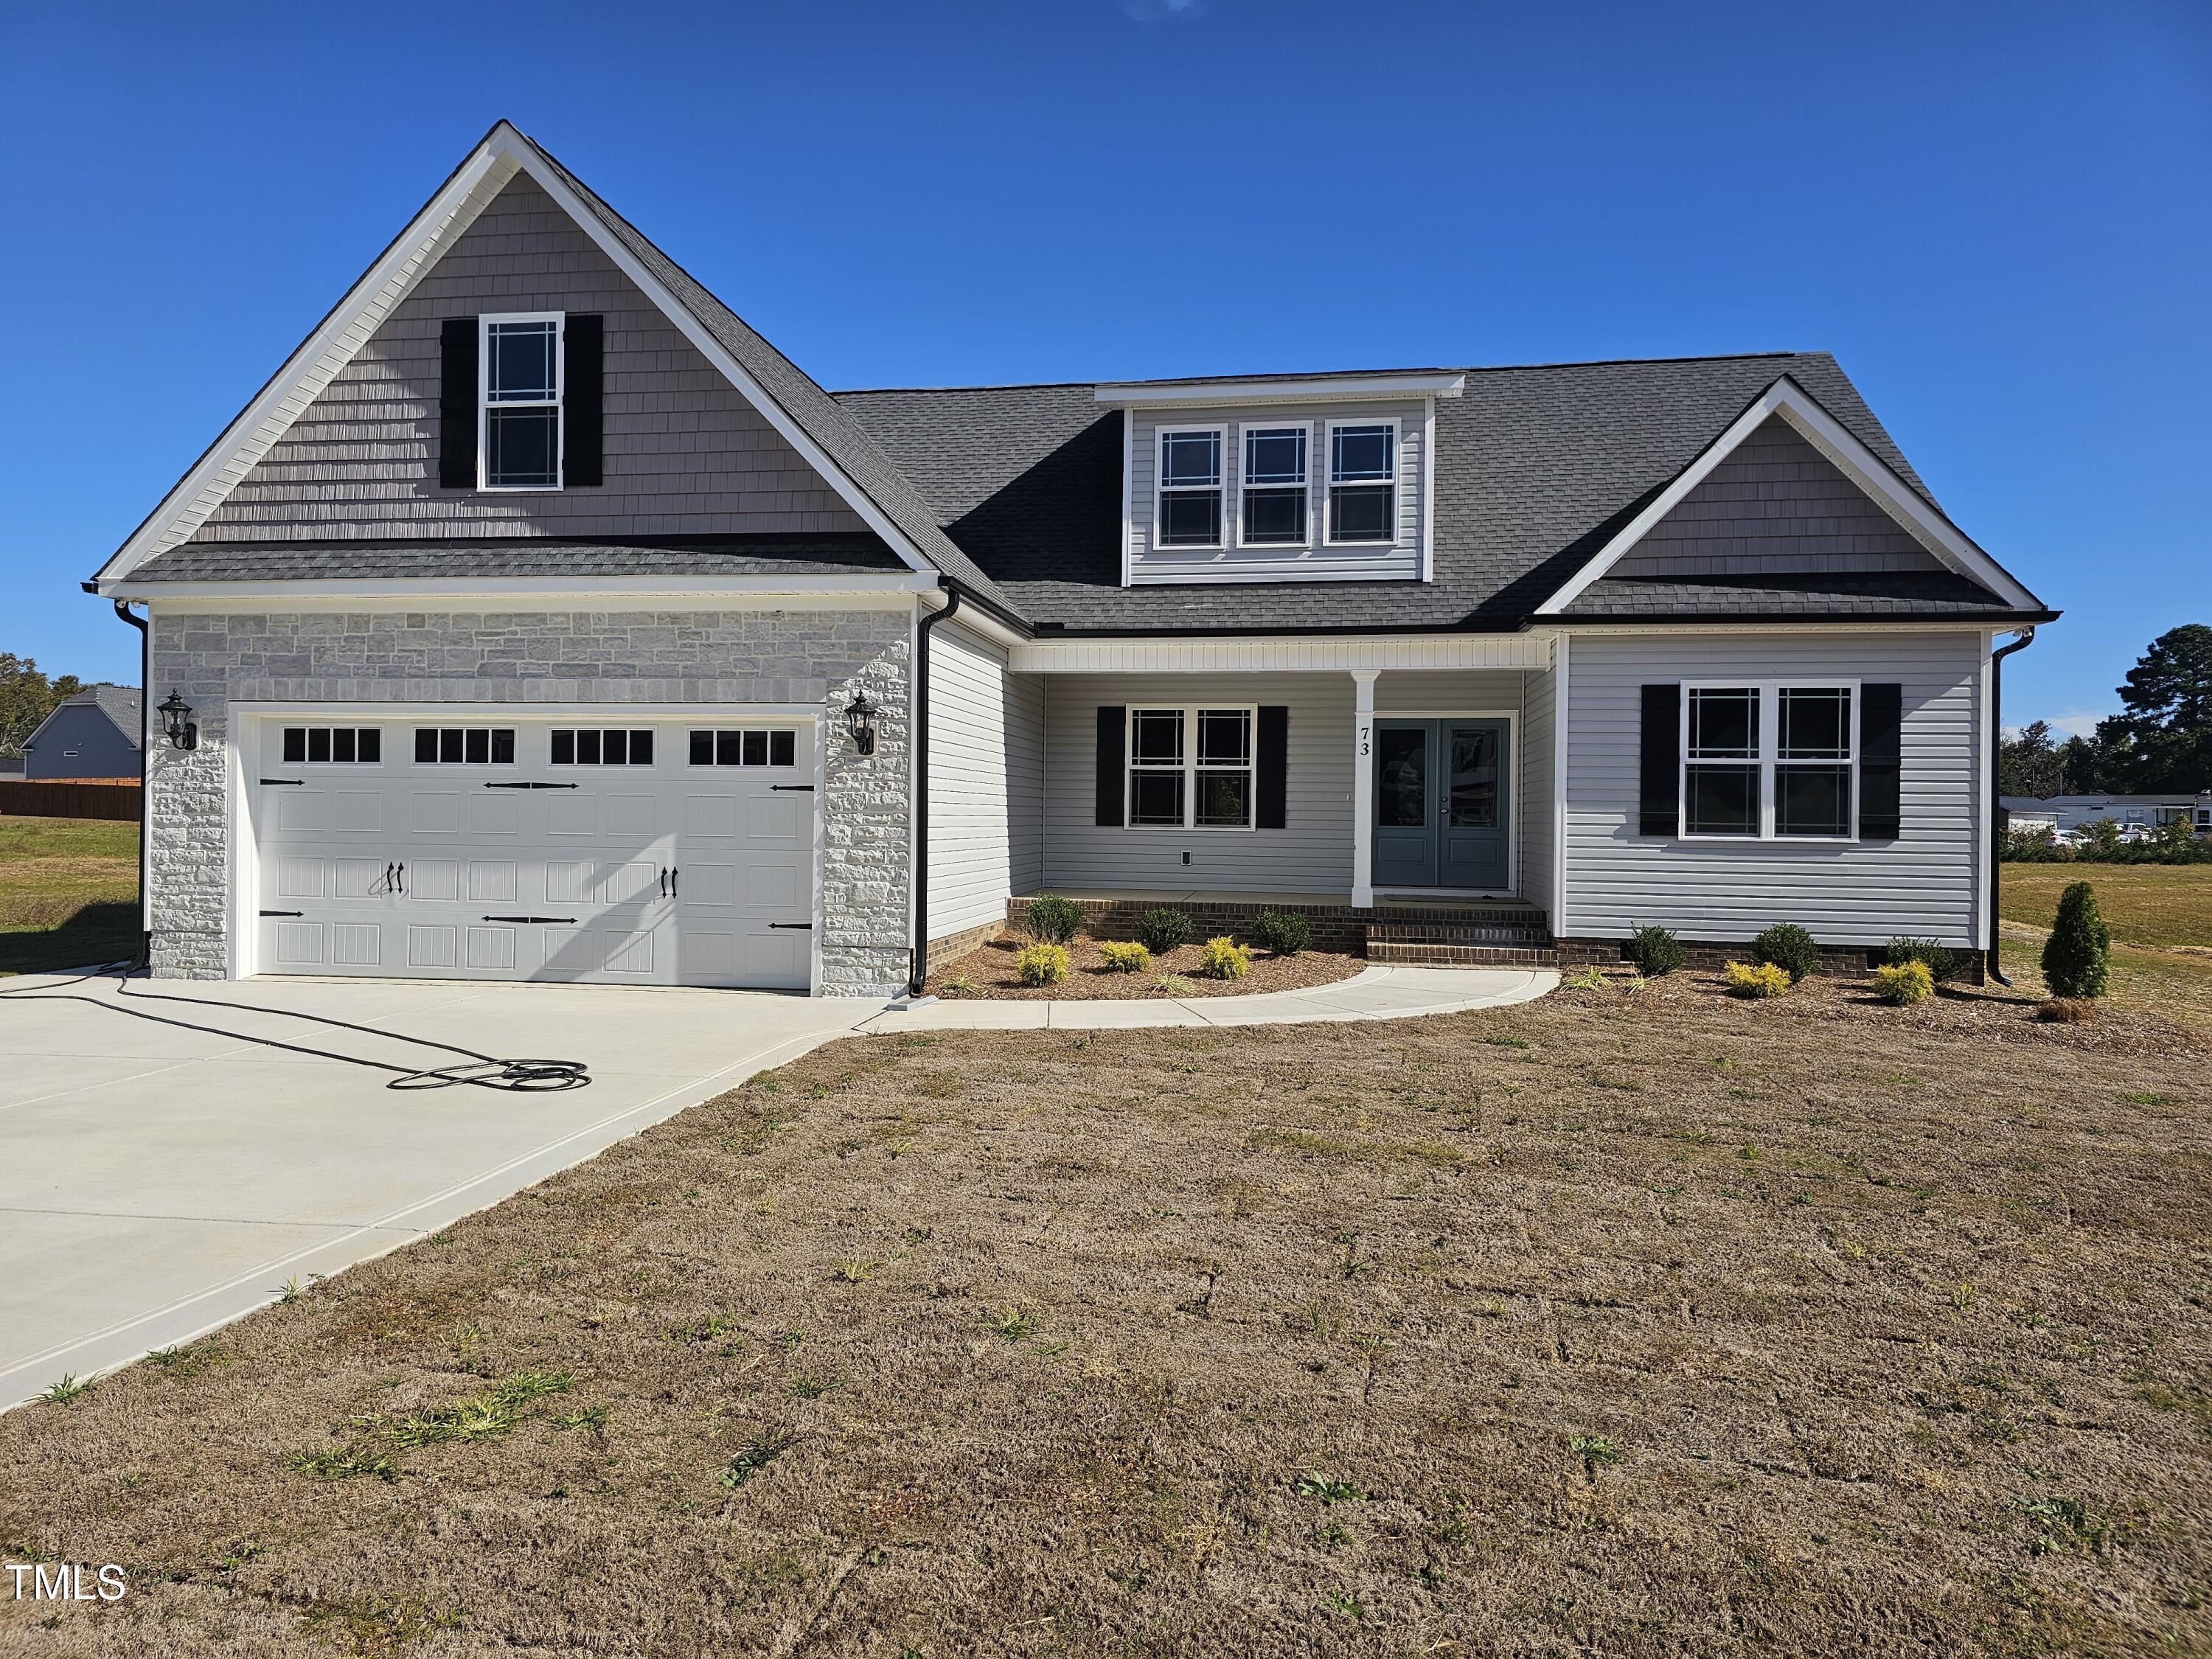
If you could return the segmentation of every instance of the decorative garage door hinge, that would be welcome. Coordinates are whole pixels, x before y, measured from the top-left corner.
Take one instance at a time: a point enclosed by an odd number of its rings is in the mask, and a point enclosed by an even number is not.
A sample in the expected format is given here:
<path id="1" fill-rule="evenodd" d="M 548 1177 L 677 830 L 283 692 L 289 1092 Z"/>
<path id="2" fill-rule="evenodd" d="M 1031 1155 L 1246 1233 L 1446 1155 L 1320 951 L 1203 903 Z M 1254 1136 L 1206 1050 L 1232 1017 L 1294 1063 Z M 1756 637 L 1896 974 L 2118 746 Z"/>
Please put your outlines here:
<path id="1" fill-rule="evenodd" d="M 814 924 L 811 922 L 778 922 L 768 924 L 773 929 L 812 931 Z"/>
<path id="2" fill-rule="evenodd" d="M 573 917 L 544 916 L 527 915 L 489 915 L 482 917 L 483 921 L 524 924 L 574 924 L 577 919 Z"/>
<path id="3" fill-rule="evenodd" d="M 575 789 L 580 786 L 572 782 L 531 781 L 487 781 L 484 786 L 488 789 L 542 790 L 560 789 Z"/>
<path id="4" fill-rule="evenodd" d="M 263 777 L 258 781 L 262 786 L 283 786 L 303 787 L 304 780 Z"/>
<path id="5" fill-rule="evenodd" d="M 304 911 L 296 910 L 262 909 L 258 914 L 262 917 L 303 917 Z"/>
<path id="6" fill-rule="evenodd" d="M 814 793 L 816 786 L 810 784 L 776 784 L 769 786 L 772 792 L 791 792 Z"/>

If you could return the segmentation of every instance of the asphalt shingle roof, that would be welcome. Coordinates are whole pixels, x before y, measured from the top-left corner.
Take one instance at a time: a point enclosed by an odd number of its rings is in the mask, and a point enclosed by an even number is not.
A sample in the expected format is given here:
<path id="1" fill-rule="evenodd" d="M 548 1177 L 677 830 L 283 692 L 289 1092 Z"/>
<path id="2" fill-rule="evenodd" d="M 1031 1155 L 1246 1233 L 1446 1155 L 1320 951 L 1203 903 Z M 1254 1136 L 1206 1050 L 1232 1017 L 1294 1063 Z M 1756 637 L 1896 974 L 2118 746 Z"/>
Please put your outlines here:
<path id="1" fill-rule="evenodd" d="M 866 535 L 663 538 L 649 544 L 539 538 L 421 539 L 274 544 L 186 544 L 152 558 L 133 573 L 133 579 L 155 581 L 564 576 L 817 576 L 903 571 L 905 565 L 880 538 Z"/>

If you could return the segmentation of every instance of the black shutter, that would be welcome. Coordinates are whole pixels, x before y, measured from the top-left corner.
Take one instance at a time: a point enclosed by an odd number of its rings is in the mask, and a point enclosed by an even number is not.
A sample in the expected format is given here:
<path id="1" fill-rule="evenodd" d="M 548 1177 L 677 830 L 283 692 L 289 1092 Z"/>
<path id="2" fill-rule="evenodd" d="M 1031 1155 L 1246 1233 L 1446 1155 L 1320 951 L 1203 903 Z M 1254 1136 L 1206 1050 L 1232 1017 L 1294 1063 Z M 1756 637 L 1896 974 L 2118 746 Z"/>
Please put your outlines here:
<path id="1" fill-rule="evenodd" d="M 446 489 L 475 489 L 477 482 L 478 322 L 474 317 L 444 320 L 441 325 L 441 377 L 438 451 L 439 483 Z"/>
<path id="2" fill-rule="evenodd" d="M 1126 709 L 1124 706 L 1099 706 L 1097 710 L 1097 752 L 1095 823 L 1099 827 L 1123 827 L 1125 818 Z"/>
<path id="3" fill-rule="evenodd" d="M 1646 836 L 1675 836 L 1680 831 L 1680 688 L 1676 684 L 1644 684 L 1642 691 L 1638 834 Z"/>
<path id="4" fill-rule="evenodd" d="M 1255 822 L 1257 829 L 1285 829 L 1287 822 L 1287 797 L 1286 784 L 1288 708 L 1282 706 L 1261 706 L 1257 711 L 1255 799 Z"/>
<path id="5" fill-rule="evenodd" d="M 565 319 L 563 376 L 563 483 L 567 487 L 597 487 L 604 484 L 604 367 L 603 316 L 571 314 Z"/>
<path id="6" fill-rule="evenodd" d="M 1861 686 L 1859 836 L 1864 841 L 1895 841 L 1901 835 L 1901 744 L 1902 684 L 1896 683 L 1869 683 Z"/>

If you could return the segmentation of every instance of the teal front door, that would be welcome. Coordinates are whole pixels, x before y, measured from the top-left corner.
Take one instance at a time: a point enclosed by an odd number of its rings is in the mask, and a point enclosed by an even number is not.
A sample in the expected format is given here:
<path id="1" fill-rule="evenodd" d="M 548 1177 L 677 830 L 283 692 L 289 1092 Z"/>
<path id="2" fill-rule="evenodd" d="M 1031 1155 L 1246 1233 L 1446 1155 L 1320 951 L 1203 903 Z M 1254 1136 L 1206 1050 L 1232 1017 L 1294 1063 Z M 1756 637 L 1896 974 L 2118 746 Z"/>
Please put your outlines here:
<path id="1" fill-rule="evenodd" d="M 1376 887 L 1504 890 L 1509 881 L 1508 721 L 1494 719 L 1382 719 L 1376 722 L 1375 818 L 1372 840 L 1372 877 Z"/>

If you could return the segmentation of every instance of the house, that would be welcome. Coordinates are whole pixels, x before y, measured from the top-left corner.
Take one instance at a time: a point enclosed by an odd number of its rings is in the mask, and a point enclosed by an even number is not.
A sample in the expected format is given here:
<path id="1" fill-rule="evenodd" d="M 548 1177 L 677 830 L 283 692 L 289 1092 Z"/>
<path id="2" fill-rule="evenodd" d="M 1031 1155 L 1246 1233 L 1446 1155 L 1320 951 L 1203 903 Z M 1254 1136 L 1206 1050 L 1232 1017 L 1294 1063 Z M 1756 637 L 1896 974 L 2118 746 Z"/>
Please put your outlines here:
<path id="1" fill-rule="evenodd" d="M 1322 931 L 1399 961 L 1606 955 L 1640 923 L 1721 950 L 1786 919 L 1851 961 L 1899 933 L 1978 951 L 1989 939 L 1993 641 L 2055 615 L 1952 523 L 1835 362 L 1825 354 L 827 392 L 537 144 L 497 125 L 87 586 L 145 612 L 152 694 L 186 709 L 198 739 L 152 755 L 149 944 L 159 972 L 514 977 L 769 987 L 871 997 L 899 992 L 918 964 L 990 934 L 1021 895 L 1055 889 L 1109 913 L 1175 896 L 1208 926 L 1297 903 Z"/>
<path id="2" fill-rule="evenodd" d="M 138 689 L 103 683 L 89 686 L 60 702 L 23 743 L 23 777 L 28 781 L 120 778 L 136 780 L 141 775 L 141 695 Z"/>
<path id="3" fill-rule="evenodd" d="M 2175 823 L 2186 823 L 2200 832 L 2212 831 L 2212 793 L 2176 793 L 2145 795 L 2076 794 L 2043 798 L 2025 796 L 2002 797 L 2000 803 L 2008 827 L 2015 830 L 2043 829 L 2057 834 L 2070 833 L 2100 820 L 2111 820 L 2124 828 L 2143 830 Z"/>

